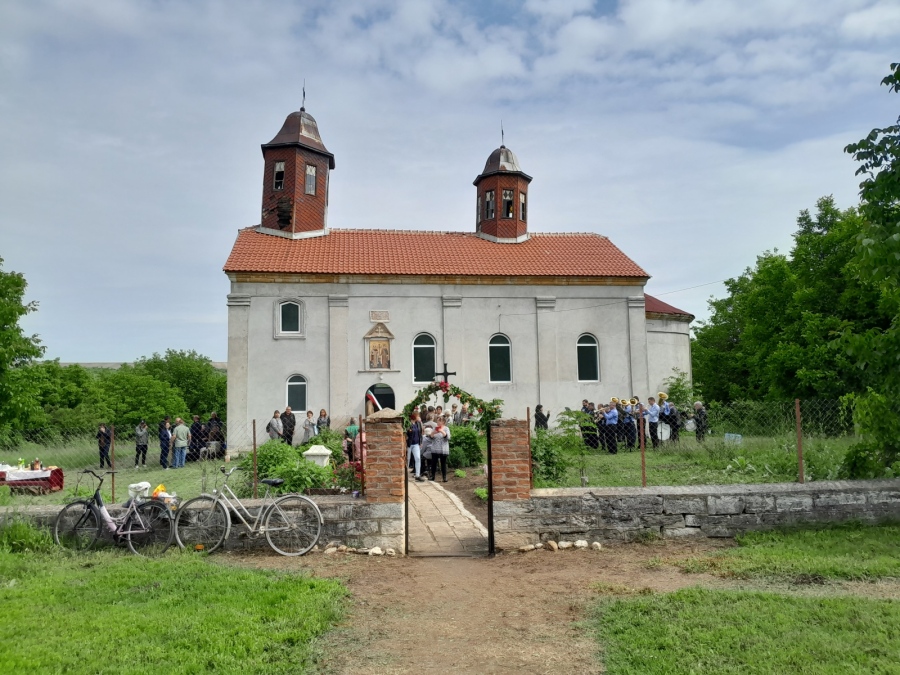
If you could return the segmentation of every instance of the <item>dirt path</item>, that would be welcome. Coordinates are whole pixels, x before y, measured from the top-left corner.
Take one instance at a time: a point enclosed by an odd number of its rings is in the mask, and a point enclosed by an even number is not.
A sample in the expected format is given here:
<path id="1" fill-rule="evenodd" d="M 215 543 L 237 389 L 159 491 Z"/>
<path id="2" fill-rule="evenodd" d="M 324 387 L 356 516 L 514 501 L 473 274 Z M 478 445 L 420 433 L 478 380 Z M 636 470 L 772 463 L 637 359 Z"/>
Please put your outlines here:
<path id="1" fill-rule="evenodd" d="M 705 540 L 697 542 L 671 541 L 611 546 L 601 551 L 540 551 L 499 555 L 495 558 L 379 558 L 350 555 L 311 555 L 298 560 L 271 556 L 226 556 L 235 563 L 261 568 L 306 569 L 317 576 L 342 578 L 354 598 L 347 621 L 329 637 L 324 673 L 544 673 L 548 671 L 598 673 L 597 646 L 584 622 L 588 605 L 597 597 L 597 585 L 666 591 L 703 583 L 718 584 L 719 580 L 703 575 L 686 575 L 670 566 L 647 565 L 655 557 L 670 559 L 706 552 L 729 544 Z"/>

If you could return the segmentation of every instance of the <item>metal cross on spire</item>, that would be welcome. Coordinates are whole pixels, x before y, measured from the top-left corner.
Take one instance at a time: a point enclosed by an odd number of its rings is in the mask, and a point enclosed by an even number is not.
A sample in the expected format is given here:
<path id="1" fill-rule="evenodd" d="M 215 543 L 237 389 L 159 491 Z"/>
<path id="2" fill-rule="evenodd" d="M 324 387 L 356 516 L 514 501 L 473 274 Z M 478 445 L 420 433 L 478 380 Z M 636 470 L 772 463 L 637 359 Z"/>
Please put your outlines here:
<path id="1" fill-rule="evenodd" d="M 502 118 L 501 120 L 501 146 L 505 146 L 505 137 L 503 127 Z"/>
<path id="2" fill-rule="evenodd" d="M 305 77 L 303 81 L 302 92 L 302 98 L 301 111 L 305 111 Z"/>
<path id="3" fill-rule="evenodd" d="M 452 375 L 457 375 L 457 372 L 449 372 L 447 367 L 447 363 L 444 361 L 444 368 L 443 372 L 436 372 L 434 377 L 443 377 L 443 383 L 449 383 L 448 377 Z"/>

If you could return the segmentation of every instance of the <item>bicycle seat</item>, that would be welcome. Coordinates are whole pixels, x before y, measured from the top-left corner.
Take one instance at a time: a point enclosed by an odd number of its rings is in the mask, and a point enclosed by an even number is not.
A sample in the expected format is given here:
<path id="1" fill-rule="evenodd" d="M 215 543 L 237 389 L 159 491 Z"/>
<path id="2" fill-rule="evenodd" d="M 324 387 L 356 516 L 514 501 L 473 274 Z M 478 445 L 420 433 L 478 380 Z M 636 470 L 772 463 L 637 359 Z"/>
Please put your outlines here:
<path id="1" fill-rule="evenodd" d="M 259 482 L 268 485 L 272 487 L 276 487 L 282 485 L 285 479 L 276 478 L 272 479 L 263 479 Z"/>

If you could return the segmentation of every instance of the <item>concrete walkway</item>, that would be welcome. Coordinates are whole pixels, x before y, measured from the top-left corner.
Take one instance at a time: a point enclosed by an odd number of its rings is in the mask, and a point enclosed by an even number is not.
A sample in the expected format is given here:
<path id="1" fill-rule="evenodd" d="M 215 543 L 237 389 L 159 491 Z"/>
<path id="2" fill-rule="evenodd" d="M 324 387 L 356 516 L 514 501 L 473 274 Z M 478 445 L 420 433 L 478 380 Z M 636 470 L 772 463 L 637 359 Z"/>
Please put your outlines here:
<path id="1" fill-rule="evenodd" d="M 470 555 L 482 555 L 487 553 L 487 530 L 463 505 L 457 496 L 445 490 L 439 482 L 428 481 L 420 482 L 410 479 L 409 484 L 409 554 L 413 556 L 445 555 L 449 556 Z"/>

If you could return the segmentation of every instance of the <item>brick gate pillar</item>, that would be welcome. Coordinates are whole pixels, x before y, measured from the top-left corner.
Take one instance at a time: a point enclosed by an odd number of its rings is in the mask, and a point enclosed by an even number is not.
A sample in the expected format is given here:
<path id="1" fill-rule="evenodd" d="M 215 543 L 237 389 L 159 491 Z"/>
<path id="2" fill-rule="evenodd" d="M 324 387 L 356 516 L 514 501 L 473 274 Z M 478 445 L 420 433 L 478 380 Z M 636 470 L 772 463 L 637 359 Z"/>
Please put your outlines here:
<path id="1" fill-rule="evenodd" d="M 491 466 L 495 545 L 502 549 L 516 548 L 527 543 L 533 543 L 528 535 L 511 532 L 512 526 L 511 517 L 515 510 L 513 503 L 531 499 L 531 455 L 528 422 L 524 420 L 496 420 L 491 423 Z"/>
<path id="2" fill-rule="evenodd" d="M 365 468 L 366 476 L 366 493 L 367 501 L 377 503 L 403 503 L 405 499 L 405 461 L 403 431 L 399 416 L 397 418 L 385 419 L 365 423 L 367 452 Z"/>

